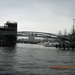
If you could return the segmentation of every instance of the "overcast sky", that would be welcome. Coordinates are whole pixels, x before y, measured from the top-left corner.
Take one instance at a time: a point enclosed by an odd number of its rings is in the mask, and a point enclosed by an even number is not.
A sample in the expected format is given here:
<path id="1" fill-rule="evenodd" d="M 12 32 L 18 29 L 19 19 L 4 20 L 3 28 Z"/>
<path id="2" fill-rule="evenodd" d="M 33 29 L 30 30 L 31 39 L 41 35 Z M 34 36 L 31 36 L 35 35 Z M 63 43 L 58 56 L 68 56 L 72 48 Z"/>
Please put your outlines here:
<path id="1" fill-rule="evenodd" d="M 73 24 L 73 20 L 75 17 L 75 0 L 0 0 L 0 25 L 2 25 L 7 21 L 14 21 L 18 22 L 18 31 L 34 31 L 45 32 L 54 33 L 58 33 L 58 31 L 62 31 L 62 34 L 66 28 L 68 33 L 69 32 L 70 32 L 72 28 Z"/>

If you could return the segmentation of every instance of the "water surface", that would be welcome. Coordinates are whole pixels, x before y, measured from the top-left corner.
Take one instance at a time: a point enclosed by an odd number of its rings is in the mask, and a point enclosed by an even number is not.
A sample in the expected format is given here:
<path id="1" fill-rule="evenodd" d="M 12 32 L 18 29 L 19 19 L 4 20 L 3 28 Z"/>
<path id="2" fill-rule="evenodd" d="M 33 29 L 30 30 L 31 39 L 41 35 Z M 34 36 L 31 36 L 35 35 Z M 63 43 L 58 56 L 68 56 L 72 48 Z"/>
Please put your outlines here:
<path id="1" fill-rule="evenodd" d="M 0 47 L 0 75 L 75 75 L 75 70 L 74 68 L 66 69 L 51 69 L 52 66 L 75 66 L 75 51 L 73 50 L 62 50 L 52 47 L 45 47 L 41 45 L 33 44 L 18 44 L 14 47 Z"/>

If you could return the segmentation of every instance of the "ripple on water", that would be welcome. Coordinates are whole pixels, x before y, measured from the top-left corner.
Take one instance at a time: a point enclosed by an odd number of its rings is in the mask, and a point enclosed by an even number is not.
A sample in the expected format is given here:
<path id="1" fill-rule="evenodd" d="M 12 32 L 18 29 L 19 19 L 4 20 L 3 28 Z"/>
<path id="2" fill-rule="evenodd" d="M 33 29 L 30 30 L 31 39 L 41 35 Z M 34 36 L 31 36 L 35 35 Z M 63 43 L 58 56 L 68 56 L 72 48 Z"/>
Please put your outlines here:
<path id="1" fill-rule="evenodd" d="M 70 74 L 68 73 L 73 74 L 75 73 L 75 69 L 71 70 L 71 69 L 64 70 L 66 69 L 63 70 L 61 69 L 62 70 L 58 69 L 60 70 L 54 69 L 50 69 L 50 67 L 54 65 L 54 66 L 58 66 L 58 65 L 60 66 L 67 65 L 65 66 L 70 65 L 75 66 L 75 51 L 68 51 L 68 50 L 66 51 L 60 50 L 53 47 L 45 47 L 41 45 L 34 44 L 30 45 L 32 44 L 17 44 L 17 46 L 13 48 L 14 47 L 0 47 L 0 75 L 57 75 L 55 74 L 60 75 L 60 74 L 63 75 L 68 75 Z"/>

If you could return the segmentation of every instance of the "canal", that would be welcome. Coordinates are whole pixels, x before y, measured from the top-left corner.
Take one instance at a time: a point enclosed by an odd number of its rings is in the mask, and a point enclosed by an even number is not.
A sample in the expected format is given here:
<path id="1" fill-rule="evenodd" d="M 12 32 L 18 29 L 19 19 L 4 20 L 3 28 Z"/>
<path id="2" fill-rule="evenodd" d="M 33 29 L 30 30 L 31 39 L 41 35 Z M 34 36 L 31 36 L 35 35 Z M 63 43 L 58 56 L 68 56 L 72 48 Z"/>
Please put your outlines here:
<path id="1" fill-rule="evenodd" d="M 75 50 L 64 50 L 58 49 L 54 47 L 45 47 L 41 45 L 33 44 L 18 44 L 14 47 L 0 47 L 0 75 L 75 75 Z M 70 68 L 52 68 L 52 66 L 70 66 Z"/>

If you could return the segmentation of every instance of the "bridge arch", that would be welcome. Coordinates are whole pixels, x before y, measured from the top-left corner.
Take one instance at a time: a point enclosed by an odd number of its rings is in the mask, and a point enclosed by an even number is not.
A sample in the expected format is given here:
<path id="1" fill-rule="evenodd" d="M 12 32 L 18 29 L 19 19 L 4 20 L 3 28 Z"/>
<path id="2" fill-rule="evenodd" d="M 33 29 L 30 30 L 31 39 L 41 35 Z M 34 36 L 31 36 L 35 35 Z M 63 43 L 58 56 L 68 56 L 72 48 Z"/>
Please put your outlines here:
<path id="1" fill-rule="evenodd" d="M 63 36 L 60 36 L 55 34 L 43 32 L 30 31 L 20 31 L 22 32 L 18 32 L 17 35 L 18 36 L 30 36 L 30 34 L 36 34 L 38 35 L 36 36 L 33 35 L 34 37 L 43 37 L 56 39 L 61 43 L 61 42 L 66 44 L 71 47 L 74 45 L 75 45 L 75 42 L 72 40 Z M 31 35 L 31 36 L 32 36 L 32 35 Z"/>

